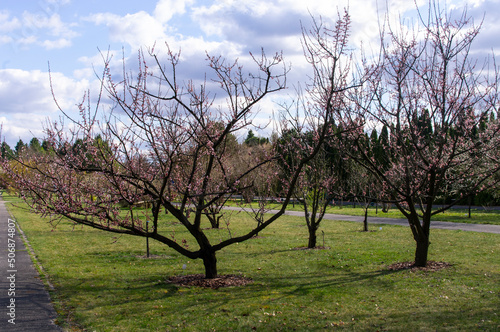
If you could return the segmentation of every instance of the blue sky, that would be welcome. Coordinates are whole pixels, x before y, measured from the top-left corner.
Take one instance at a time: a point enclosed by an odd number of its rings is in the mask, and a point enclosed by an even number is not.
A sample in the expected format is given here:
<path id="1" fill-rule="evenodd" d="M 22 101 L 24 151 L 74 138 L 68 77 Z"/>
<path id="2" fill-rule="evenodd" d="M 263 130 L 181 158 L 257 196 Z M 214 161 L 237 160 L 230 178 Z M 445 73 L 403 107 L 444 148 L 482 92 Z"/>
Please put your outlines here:
<path id="1" fill-rule="evenodd" d="M 347 5 L 347 1 L 304 0 L 250 0 L 246 1 L 226 0 L 215 1 L 183 0 L 101 1 L 93 0 L 1 0 L 0 5 L 0 110 L 1 138 L 13 147 L 20 138 L 26 143 L 34 136 L 43 137 L 43 122 L 57 120 L 60 115 L 50 93 L 48 67 L 50 63 L 55 92 L 59 103 L 65 110 L 73 111 L 87 89 L 94 91 L 98 86 L 93 70 L 102 64 L 98 50 L 107 51 L 117 54 L 131 60 L 135 59 L 139 48 L 147 49 L 155 42 L 161 46 L 166 40 L 173 49 L 182 48 L 186 78 L 202 77 L 205 70 L 205 50 L 214 55 L 220 54 L 232 59 L 238 58 L 245 62 L 249 51 L 259 52 L 262 46 L 269 55 L 282 50 L 286 61 L 293 66 L 288 81 L 292 83 L 305 78 L 307 67 L 304 62 L 300 42 L 300 23 L 309 24 L 312 15 L 335 19 L 337 11 Z M 376 0 L 349 0 L 349 7 L 352 18 L 352 41 L 356 44 L 362 40 L 365 45 L 378 37 L 377 18 L 388 9 L 391 14 L 405 16 L 414 15 L 415 3 L 407 0 L 382 0 L 383 6 L 378 5 Z M 471 15 L 480 20 L 486 14 L 482 32 L 476 44 L 477 52 L 500 51 L 500 0 L 480 0 L 470 1 L 454 0 L 445 2 L 451 8 L 461 8 L 467 3 Z M 274 103 L 270 102 L 263 107 L 272 108 Z"/>

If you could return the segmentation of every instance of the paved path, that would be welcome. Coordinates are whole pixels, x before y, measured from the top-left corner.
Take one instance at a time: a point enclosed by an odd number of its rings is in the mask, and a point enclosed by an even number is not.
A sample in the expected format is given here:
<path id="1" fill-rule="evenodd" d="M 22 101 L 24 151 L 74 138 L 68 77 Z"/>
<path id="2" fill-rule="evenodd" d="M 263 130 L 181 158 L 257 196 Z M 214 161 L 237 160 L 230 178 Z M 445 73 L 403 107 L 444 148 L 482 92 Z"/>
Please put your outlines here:
<path id="1" fill-rule="evenodd" d="M 4 202 L 0 195 L 0 331 L 35 331 L 39 332 L 54 331 L 62 331 L 59 327 L 55 325 L 56 312 L 53 308 L 49 295 L 32 262 L 16 223 L 11 218 L 6 209 Z"/>
<path id="2" fill-rule="evenodd" d="M 469 231 L 500 234 L 500 225 L 480 224 L 458 223 L 453 222 L 431 221 L 431 229 L 441 229 L 456 230 Z M 378 217 L 368 217 L 368 224 L 384 224 L 405 226 L 409 226 L 407 219 L 398 219 Z M 352 216 L 336 214 L 325 214 L 324 219 L 327 220 L 338 220 L 358 222 L 363 222 L 364 218 L 363 216 Z M 304 216 L 304 212 L 300 211 L 288 211 L 284 214 L 294 216 Z M 226 207 L 226 209 L 237 210 L 242 210 L 241 208 L 235 207 Z M 270 210 L 269 213 L 277 213 L 277 210 Z"/>

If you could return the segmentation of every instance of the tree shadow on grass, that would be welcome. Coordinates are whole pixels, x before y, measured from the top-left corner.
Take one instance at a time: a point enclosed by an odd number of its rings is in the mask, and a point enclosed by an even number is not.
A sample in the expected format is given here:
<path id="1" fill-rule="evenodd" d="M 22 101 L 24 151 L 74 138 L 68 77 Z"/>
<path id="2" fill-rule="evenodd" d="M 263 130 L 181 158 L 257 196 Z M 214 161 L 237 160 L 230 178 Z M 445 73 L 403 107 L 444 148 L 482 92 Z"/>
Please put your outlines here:
<path id="1" fill-rule="evenodd" d="M 166 278 L 151 274 L 136 278 L 130 278 L 130 285 L 125 289 L 121 287 L 113 287 L 113 283 L 104 283 L 91 287 L 94 278 L 79 279 L 67 287 L 66 292 L 87 292 L 88 297 L 96 300 L 91 304 L 85 304 L 85 310 L 99 312 L 112 308 L 126 317 L 130 308 L 134 308 L 134 316 L 140 317 L 153 312 L 160 316 L 164 310 L 176 311 L 175 320 L 184 321 L 195 309 L 200 316 L 217 313 L 229 322 L 237 317 L 243 321 L 246 320 L 249 328 L 256 326 L 260 318 L 265 319 L 266 312 L 272 314 L 274 309 L 286 311 L 286 305 L 306 307 L 313 298 L 316 306 L 324 306 L 332 311 L 332 304 L 326 304 L 336 298 L 340 302 L 343 297 L 356 296 L 357 291 L 363 291 L 366 284 L 380 292 L 394 292 L 394 279 L 384 277 L 404 273 L 409 269 L 391 269 L 387 266 L 371 270 L 367 267 L 364 271 L 357 271 L 352 268 L 333 268 L 320 272 L 312 271 L 302 272 L 270 271 L 264 275 L 258 272 L 251 275 L 255 282 L 246 285 L 226 288 L 209 289 L 197 286 L 181 286 L 166 282 Z M 368 321 L 374 329 L 397 329 L 409 324 L 414 327 L 425 321 L 425 328 L 431 329 L 458 326 L 456 322 L 461 320 L 463 315 L 469 315 L 471 321 L 464 326 L 473 330 L 479 327 L 495 327 L 492 322 L 493 312 L 485 313 L 478 310 L 470 313 L 454 309 L 432 310 L 424 306 L 401 308 L 400 312 L 393 308 L 388 308 L 389 312 L 367 311 L 351 313 L 358 320 Z M 307 311 L 301 319 L 317 319 L 309 316 L 314 314 L 312 309 Z M 349 328 L 356 328 L 355 322 L 348 321 Z M 285 317 L 272 317 L 277 322 Z M 288 319 L 299 321 L 296 316 Z M 158 304 L 162 304 L 168 309 L 164 309 Z M 293 309 L 292 313 L 298 313 L 297 309 Z M 125 278 L 119 274 L 116 278 Z M 116 300 L 111 299 L 116 294 Z"/>
<path id="2" fill-rule="evenodd" d="M 162 312 L 160 308 L 155 308 L 154 303 L 175 303 L 175 311 L 182 315 L 188 314 L 194 307 L 206 312 L 216 312 L 222 308 L 241 315 L 261 313 L 260 303 L 253 300 L 263 298 L 275 305 L 281 302 L 286 302 L 293 298 L 298 298 L 298 303 L 312 297 L 320 300 L 337 296 L 349 296 L 353 291 L 335 293 L 337 289 L 362 289 L 367 284 L 382 291 L 392 291 L 394 281 L 384 276 L 400 273 L 404 271 L 387 267 L 367 271 L 370 267 L 364 267 L 364 271 L 357 271 L 352 267 L 332 267 L 318 271 L 304 270 L 297 272 L 290 270 L 282 270 L 272 264 L 262 270 L 248 275 L 253 279 L 253 283 L 242 285 L 231 284 L 229 288 L 217 286 L 207 289 L 199 286 L 183 286 L 168 282 L 168 276 L 151 273 L 144 269 L 144 275 L 139 275 L 140 271 L 134 270 L 136 275 L 132 276 L 122 269 L 114 275 L 109 271 L 100 275 L 98 270 L 95 275 L 78 278 L 66 283 L 64 289 L 57 289 L 63 293 L 63 297 L 70 298 L 77 294 L 85 293 L 86 303 L 81 303 L 85 311 L 99 312 L 113 308 L 125 315 L 128 308 L 135 307 L 134 315 L 140 316 L 152 310 Z M 96 260 L 102 260 L 104 264 L 111 259 L 118 264 L 145 261 L 131 254 L 124 255 L 114 253 L 92 256 Z M 250 256 L 256 256 L 291 252 L 292 249 L 253 252 Z M 250 303 L 252 308 L 239 308 L 240 303 Z M 77 306 L 78 302 L 72 297 L 72 305 Z M 101 278 L 109 278 L 109 282 L 98 281 Z M 166 259 L 165 264 L 172 264 L 172 260 Z M 231 253 L 238 257 L 241 253 Z M 272 292 L 272 298 L 268 295 Z"/>
<path id="3" fill-rule="evenodd" d="M 399 310 L 393 310 L 389 313 L 384 313 L 376 312 L 361 314 L 357 313 L 355 318 L 359 321 L 370 322 L 371 330 L 405 330 L 434 331 L 497 331 L 500 327 L 500 322 L 494 308 L 477 307 L 472 304 L 469 306 L 455 309 L 445 306 L 431 308 L 427 308 L 425 305 L 402 308 Z"/>

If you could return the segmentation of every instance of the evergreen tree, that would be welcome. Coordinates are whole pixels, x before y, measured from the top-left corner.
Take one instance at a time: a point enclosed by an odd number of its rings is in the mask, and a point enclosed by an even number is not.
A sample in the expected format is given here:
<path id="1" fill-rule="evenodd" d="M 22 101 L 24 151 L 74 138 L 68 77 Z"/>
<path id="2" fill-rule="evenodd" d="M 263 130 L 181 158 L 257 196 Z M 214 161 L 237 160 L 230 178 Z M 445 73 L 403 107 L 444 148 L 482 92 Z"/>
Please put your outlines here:
<path id="1" fill-rule="evenodd" d="M 22 140 L 23 139 L 19 139 L 19 140 L 16 145 L 15 148 L 16 155 L 19 155 L 22 151 L 24 149 L 27 147 Z"/>
<path id="2" fill-rule="evenodd" d="M 6 142 L 3 142 L 1 145 L 1 158 L 4 159 L 4 158 L 11 159 L 14 155 L 14 153 L 10 147 Z"/>
<path id="3" fill-rule="evenodd" d="M 249 131 L 245 140 L 244 143 L 249 146 L 254 146 L 262 144 L 260 138 L 256 136 L 255 135 L 252 130 L 249 130 Z"/>
<path id="4" fill-rule="evenodd" d="M 45 153 L 50 153 L 54 152 L 54 148 L 53 145 L 46 140 L 43 140 L 41 145 L 42 149 Z"/>
<path id="5" fill-rule="evenodd" d="M 32 151 L 37 153 L 42 151 L 43 150 L 39 140 L 35 137 L 33 138 L 32 138 L 29 144 L 29 149 Z"/>

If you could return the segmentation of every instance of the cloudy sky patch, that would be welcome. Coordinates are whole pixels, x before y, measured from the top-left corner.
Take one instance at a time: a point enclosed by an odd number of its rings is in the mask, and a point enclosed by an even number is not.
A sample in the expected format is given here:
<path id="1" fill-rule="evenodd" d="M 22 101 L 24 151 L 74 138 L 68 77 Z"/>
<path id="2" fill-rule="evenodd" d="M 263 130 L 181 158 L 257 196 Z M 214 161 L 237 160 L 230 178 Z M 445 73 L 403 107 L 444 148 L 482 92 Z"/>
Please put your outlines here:
<path id="1" fill-rule="evenodd" d="M 148 0 L 131 2 L 90 0 L 85 1 L 67 0 L 6 0 L 0 4 L 0 121 L 3 127 L 1 139 L 14 146 L 20 138 L 27 142 L 35 135 L 42 135 L 43 122 L 47 119 L 56 120 L 60 116 L 51 93 L 48 68 L 50 63 L 53 86 L 59 105 L 69 112 L 73 112 L 85 93 L 90 89 L 93 101 L 98 93 L 99 81 L 97 77 L 102 69 L 103 56 L 112 55 L 113 70 L 120 74 L 122 57 L 131 70 L 137 67 L 138 50 L 146 54 L 154 44 L 162 61 L 166 60 L 166 42 L 174 51 L 181 49 L 180 79 L 203 82 L 207 70 L 206 53 L 225 56 L 231 61 L 237 59 L 244 64 L 250 63 L 249 51 L 258 55 L 262 47 L 269 56 L 283 51 L 285 62 L 292 66 L 288 79 L 290 90 L 283 93 L 279 98 L 291 93 L 297 81 L 306 79 L 308 70 L 303 58 L 300 40 L 302 24 L 306 29 L 311 22 L 311 16 L 322 17 L 326 24 L 333 24 L 338 12 L 348 5 L 352 20 L 352 40 L 354 45 L 377 43 L 379 22 L 388 11 L 395 20 L 405 17 L 416 20 L 414 1 L 398 0 L 379 1 L 353 0 L 326 1 L 322 0 L 250 0 L 246 1 L 226 0 Z M 500 41 L 497 36 L 500 28 L 499 0 L 449 0 L 441 2 L 449 9 L 456 8 L 461 11 L 467 3 L 469 13 L 478 23 L 484 18 L 482 31 L 476 42 L 474 52 L 480 56 L 492 51 L 499 53 Z M 261 105 L 263 112 L 258 123 L 267 123 L 274 110 L 279 108 L 271 98 Z M 427 3 L 419 0 L 419 4 Z"/>

